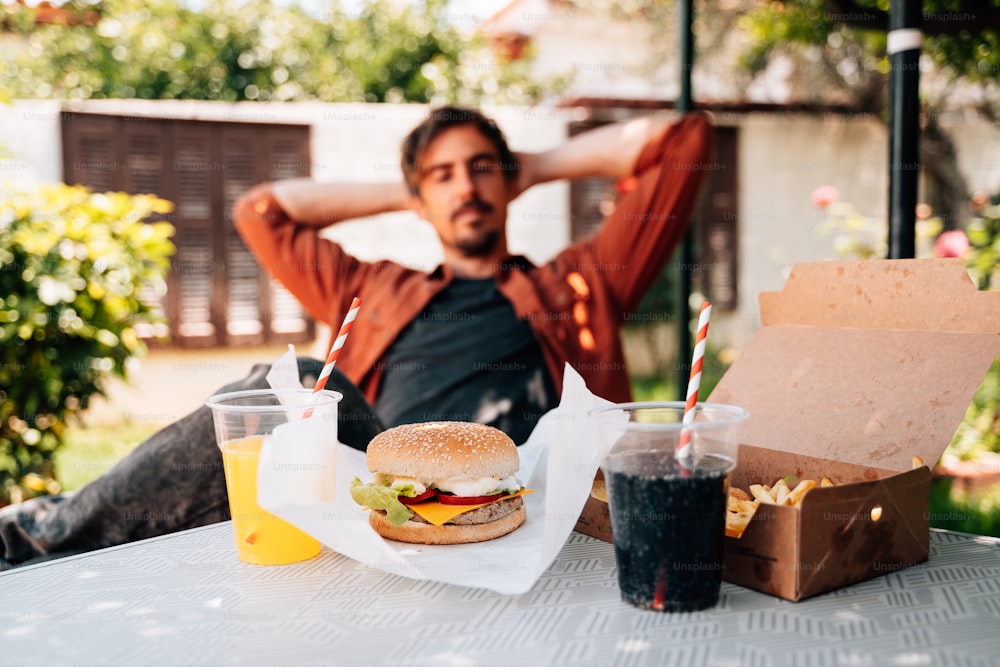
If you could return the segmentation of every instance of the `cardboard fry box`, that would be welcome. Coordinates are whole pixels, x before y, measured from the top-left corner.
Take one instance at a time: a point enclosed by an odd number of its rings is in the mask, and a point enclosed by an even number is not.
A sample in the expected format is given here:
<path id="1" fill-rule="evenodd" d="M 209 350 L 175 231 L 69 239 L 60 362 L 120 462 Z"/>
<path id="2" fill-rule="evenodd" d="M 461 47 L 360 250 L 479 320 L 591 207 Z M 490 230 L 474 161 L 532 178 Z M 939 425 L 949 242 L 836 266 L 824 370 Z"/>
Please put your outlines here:
<path id="1" fill-rule="evenodd" d="M 742 430 L 739 459 L 730 483 L 745 490 L 753 483 L 772 484 L 781 477 L 830 478 L 838 485 L 810 490 L 798 508 L 762 505 L 740 540 L 726 537 L 724 580 L 794 601 L 904 568 L 928 559 L 930 470 L 950 442 L 981 381 L 1000 350 L 1000 292 L 977 292 L 959 259 L 804 263 L 795 265 L 782 291 L 760 294 L 761 327 L 706 400 L 742 406 L 751 413 Z M 591 496 L 575 529 L 606 540 L 611 536 L 606 503 Z M 919 456 L 927 464 L 914 468 L 912 456 Z"/>

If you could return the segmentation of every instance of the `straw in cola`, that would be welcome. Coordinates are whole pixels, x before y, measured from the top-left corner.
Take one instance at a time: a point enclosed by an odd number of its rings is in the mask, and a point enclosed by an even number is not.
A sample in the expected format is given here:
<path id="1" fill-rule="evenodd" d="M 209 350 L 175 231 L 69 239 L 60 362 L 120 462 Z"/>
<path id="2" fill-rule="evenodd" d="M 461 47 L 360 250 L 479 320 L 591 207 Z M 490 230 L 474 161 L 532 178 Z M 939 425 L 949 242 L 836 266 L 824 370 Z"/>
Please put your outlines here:
<path id="1" fill-rule="evenodd" d="M 703 301 L 700 311 L 686 398 L 685 409 L 682 420 L 683 427 L 680 436 L 676 457 L 685 467 L 689 468 L 691 460 L 691 430 L 689 426 L 693 423 L 700 386 L 704 357 L 706 349 L 706 342 L 711 312 L 711 302 Z"/>

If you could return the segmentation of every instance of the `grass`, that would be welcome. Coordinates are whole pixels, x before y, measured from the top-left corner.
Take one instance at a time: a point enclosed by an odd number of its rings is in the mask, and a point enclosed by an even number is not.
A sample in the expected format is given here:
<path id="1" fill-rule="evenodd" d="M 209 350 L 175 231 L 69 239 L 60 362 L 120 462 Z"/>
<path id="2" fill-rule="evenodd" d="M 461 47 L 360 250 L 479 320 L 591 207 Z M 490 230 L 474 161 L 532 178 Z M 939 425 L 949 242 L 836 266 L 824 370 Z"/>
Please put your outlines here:
<path id="1" fill-rule="evenodd" d="M 159 428 L 146 424 L 125 423 L 114 427 L 83 427 L 75 426 L 68 428 L 63 446 L 54 455 L 54 473 L 63 491 L 75 490 L 103 474 L 144 440 L 155 432 Z"/>
<path id="2" fill-rule="evenodd" d="M 932 484 L 930 502 L 930 525 L 934 527 L 975 534 L 1000 537 L 1000 483 L 993 485 L 985 491 L 971 495 L 952 489 L 952 480 L 946 478 L 936 479 Z"/>

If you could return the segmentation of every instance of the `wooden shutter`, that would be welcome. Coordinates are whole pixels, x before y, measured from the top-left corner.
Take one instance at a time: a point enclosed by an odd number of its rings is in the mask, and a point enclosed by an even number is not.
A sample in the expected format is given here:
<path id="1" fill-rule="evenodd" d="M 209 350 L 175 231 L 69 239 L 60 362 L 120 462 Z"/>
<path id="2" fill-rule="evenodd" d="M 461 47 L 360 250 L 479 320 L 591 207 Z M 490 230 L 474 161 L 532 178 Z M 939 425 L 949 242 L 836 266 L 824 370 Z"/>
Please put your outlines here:
<path id="1" fill-rule="evenodd" d="M 189 347 L 200 347 L 229 344 L 224 335 L 224 309 L 227 297 L 221 277 L 225 275 L 225 264 L 219 251 L 217 216 L 219 212 L 218 198 L 215 193 L 219 168 L 213 150 L 213 132 L 210 123 L 171 123 L 169 129 L 172 156 L 164 183 L 175 193 L 175 208 L 173 221 L 177 229 L 174 239 L 177 250 L 173 259 L 169 290 L 174 334 L 177 343 Z"/>
<path id="2" fill-rule="evenodd" d="M 300 128 L 290 128 L 274 127 L 269 135 L 269 171 L 266 176 L 269 181 L 309 175 L 311 159 L 309 150 L 310 142 L 302 140 Z M 268 323 L 271 339 L 293 342 L 307 332 L 312 330 L 312 322 L 305 314 L 299 302 L 277 281 L 265 275 L 266 286 L 263 288 L 269 299 Z"/>
<path id="3" fill-rule="evenodd" d="M 162 181 L 165 171 L 165 163 L 169 164 L 171 155 L 165 154 L 169 147 L 166 141 L 165 133 L 166 121 L 150 119 L 142 122 L 123 120 L 120 124 L 120 130 L 124 139 L 124 168 L 120 186 L 124 191 L 137 194 L 142 193 L 157 193 L 162 187 Z"/>
<path id="4" fill-rule="evenodd" d="M 571 232 L 574 239 L 585 237 L 598 229 L 602 222 L 605 214 L 613 205 L 618 196 L 615 181 L 611 179 L 597 178 L 590 178 L 572 182 L 570 186 L 571 210 Z"/>
<path id="5" fill-rule="evenodd" d="M 173 240 L 177 248 L 171 263 L 167 294 L 163 302 L 169 326 L 166 331 L 148 331 L 146 335 L 169 335 L 172 345 L 194 347 L 310 341 L 316 328 L 295 299 L 262 271 L 232 225 L 231 212 L 235 200 L 249 188 L 265 180 L 309 175 L 309 129 L 304 126 L 224 123 L 65 113 L 62 119 L 65 181 L 83 184 L 97 191 L 120 190 L 132 193 L 154 193 L 175 203 L 175 211 L 167 217 L 177 229 Z"/>
<path id="6" fill-rule="evenodd" d="M 737 129 L 730 127 L 715 127 L 716 163 L 719 168 L 712 170 L 704 184 L 699 224 L 700 243 L 698 269 L 695 275 L 696 283 L 712 302 L 714 311 L 734 310 L 738 305 L 738 253 L 739 249 L 737 179 Z"/>
<path id="7" fill-rule="evenodd" d="M 63 113 L 62 117 L 63 171 L 65 182 L 71 184 L 83 184 L 96 191 L 108 191 L 122 188 L 119 184 L 124 168 L 122 161 L 124 152 L 123 139 L 116 131 L 119 124 L 107 117 L 68 113 Z"/>
<path id="8" fill-rule="evenodd" d="M 126 125 L 121 118 L 111 116 L 66 113 L 62 115 L 63 169 L 65 183 L 84 185 L 97 192 L 112 191 L 124 191 L 134 193 L 159 193 L 162 170 L 163 150 L 162 125 L 155 123 Z M 161 295 L 150 288 L 144 288 L 139 297 L 164 319 L 169 319 L 169 312 Z M 136 333 L 143 338 L 161 338 L 169 335 L 170 325 L 142 325 L 136 326 Z M 150 221 L 170 218 L 156 215 Z"/>
<path id="9" fill-rule="evenodd" d="M 270 302 L 266 278 L 234 227 L 230 214 L 237 198 L 254 185 L 267 179 L 268 161 L 266 137 L 251 127 L 228 126 L 220 136 L 221 142 L 224 179 L 222 184 L 224 216 L 223 235 L 223 249 L 227 270 L 225 288 L 229 296 L 225 317 L 227 338 L 232 341 L 247 344 L 263 342 L 269 325 L 267 314 Z"/>
<path id="10" fill-rule="evenodd" d="M 618 195 L 615 180 L 607 178 L 588 178 L 570 182 L 570 204 L 571 236 L 573 240 L 584 238 L 598 229 L 602 222 L 605 214 L 613 205 Z M 598 121 L 583 121 L 570 124 L 568 131 L 571 137 L 607 123 Z"/>

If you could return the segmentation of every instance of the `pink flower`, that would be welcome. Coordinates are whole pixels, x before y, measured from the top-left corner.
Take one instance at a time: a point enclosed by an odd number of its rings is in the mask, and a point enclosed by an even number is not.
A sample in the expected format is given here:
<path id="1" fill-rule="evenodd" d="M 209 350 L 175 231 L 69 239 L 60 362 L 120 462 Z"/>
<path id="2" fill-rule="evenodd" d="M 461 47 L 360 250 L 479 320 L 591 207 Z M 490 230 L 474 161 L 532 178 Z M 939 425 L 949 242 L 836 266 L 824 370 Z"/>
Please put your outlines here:
<path id="1" fill-rule="evenodd" d="M 935 242 L 934 249 L 934 255 L 939 258 L 962 257 L 970 250 L 970 244 L 968 238 L 964 232 L 959 230 L 947 231 L 939 235 Z"/>
<path id="2" fill-rule="evenodd" d="M 839 200 L 839 192 L 834 186 L 824 185 L 815 189 L 812 194 L 812 202 L 815 207 L 821 210 L 825 209 L 831 204 Z"/>

